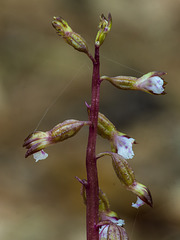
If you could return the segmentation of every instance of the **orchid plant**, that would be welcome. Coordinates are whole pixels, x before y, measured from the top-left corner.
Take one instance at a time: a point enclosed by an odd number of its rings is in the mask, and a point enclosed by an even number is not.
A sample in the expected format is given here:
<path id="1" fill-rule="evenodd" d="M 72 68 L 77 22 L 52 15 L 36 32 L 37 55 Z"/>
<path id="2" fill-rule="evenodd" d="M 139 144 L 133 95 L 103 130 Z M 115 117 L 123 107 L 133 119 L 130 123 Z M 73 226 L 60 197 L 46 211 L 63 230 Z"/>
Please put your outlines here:
<path id="1" fill-rule="evenodd" d="M 95 51 L 94 56 L 90 54 L 86 41 L 80 35 L 73 31 L 66 21 L 61 17 L 54 17 L 52 24 L 59 35 L 70 45 L 75 49 L 86 54 L 93 64 L 91 96 L 91 103 L 86 103 L 88 115 L 88 121 L 83 121 L 71 119 L 60 123 L 50 130 L 45 132 L 39 131 L 34 132 L 26 138 L 23 145 L 27 150 L 25 157 L 32 155 L 37 162 L 47 158 L 48 154 L 43 150 L 51 145 L 65 140 L 77 134 L 83 126 L 89 126 L 89 134 L 86 155 L 86 179 L 75 178 L 81 183 L 83 200 L 86 206 L 87 240 L 103 240 L 107 239 L 116 240 L 124 240 L 129 238 L 124 227 L 124 221 L 118 217 L 116 213 L 110 209 L 110 205 L 106 195 L 99 187 L 98 180 L 97 163 L 98 159 L 106 156 L 110 156 L 112 160 L 112 165 L 118 178 L 123 186 L 128 190 L 134 193 L 137 197 L 137 203 L 132 203 L 132 207 L 137 208 L 144 204 L 153 205 L 151 194 L 148 188 L 136 180 L 134 173 L 129 164 L 128 160 L 133 158 L 134 154 L 132 147 L 136 143 L 134 138 L 130 137 L 124 133 L 118 131 L 111 121 L 99 111 L 99 106 L 100 86 L 103 81 L 108 81 L 116 87 L 123 90 L 138 90 L 157 95 L 161 95 L 165 94 L 164 87 L 166 83 L 162 77 L 166 73 L 157 71 L 147 73 L 139 78 L 127 76 L 117 76 L 113 77 L 105 76 L 100 76 L 100 59 L 99 50 L 112 26 L 112 18 L 110 13 L 107 18 L 102 14 L 100 17 L 99 29 L 95 39 Z M 106 151 L 102 153 L 96 154 L 96 139 L 97 135 L 110 141 L 111 151 Z"/>

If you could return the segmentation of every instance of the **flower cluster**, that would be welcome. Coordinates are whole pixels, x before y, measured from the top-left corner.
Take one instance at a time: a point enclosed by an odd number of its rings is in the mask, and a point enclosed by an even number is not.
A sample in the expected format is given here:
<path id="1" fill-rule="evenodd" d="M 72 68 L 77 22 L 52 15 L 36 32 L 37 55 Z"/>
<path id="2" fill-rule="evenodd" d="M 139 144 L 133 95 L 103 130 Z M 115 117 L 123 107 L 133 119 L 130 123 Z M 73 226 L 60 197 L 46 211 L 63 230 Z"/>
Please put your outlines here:
<path id="1" fill-rule="evenodd" d="M 110 205 L 107 197 L 105 193 L 100 189 L 99 190 L 99 222 L 96 227 L 100 228 L 99 229 L 99 240 L 115 239 L 120 240 L 128 240 L 128 236 L 124 227 L 125 223 L 125 221 L 124 220 L 119 218 L 116 212 L 115 212 L 110 209 Z M 86 193 L 87 181 L 84 179 L 82 180 L 77 177 L 76 176 L 77 180 L 82 184 L 81 196 L 82 195 L 84 203 L 86 204 Z"/>

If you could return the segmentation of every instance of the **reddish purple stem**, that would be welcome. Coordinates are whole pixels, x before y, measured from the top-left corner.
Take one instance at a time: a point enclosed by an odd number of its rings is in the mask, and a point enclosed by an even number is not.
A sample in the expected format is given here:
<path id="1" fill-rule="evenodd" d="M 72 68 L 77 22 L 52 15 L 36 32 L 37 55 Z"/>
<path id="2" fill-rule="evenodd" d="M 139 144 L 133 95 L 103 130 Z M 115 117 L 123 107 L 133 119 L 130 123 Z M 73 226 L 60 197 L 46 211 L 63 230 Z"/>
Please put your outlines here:
<path id="1" fill-rule="evenodd" d="M 89 129 L 89 133 L 87 149 L 86 158 L 87 181 L 86 194 L 86 201 L 87 199 L 86 208 L 86 214 L 87 234 L 87 240 L 99 240 L 99 231 L 97 227 L 95 226 L 98 224 L 99 220 L 99 194 L 98 177 L 96 161 L 96 144 L 97 128 L 98 118 L 99 106 L 100 84 L 100 76 L 99 69 L 100 71 L 99 52 L 99 47 L 95 47 L 95 56 L 93 60 L 93 67 L 92 86 L 92 90 L 90 114 L 90 120 L 92 124 L 90 125 Z"/>

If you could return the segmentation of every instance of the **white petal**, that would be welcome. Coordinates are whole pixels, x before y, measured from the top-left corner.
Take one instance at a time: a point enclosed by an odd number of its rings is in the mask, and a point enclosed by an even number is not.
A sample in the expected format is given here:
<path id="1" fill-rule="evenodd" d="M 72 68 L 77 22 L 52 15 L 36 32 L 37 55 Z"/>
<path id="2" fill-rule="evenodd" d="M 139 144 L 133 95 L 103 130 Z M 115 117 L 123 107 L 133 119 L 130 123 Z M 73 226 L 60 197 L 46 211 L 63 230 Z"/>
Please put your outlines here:
<path id="1" fill-rule="evenodd" d="M 134 155 L 134 153 L 132 149 L 132 144 L 134 143 L 135 139 L 126 137 L 127 136 L 118 136 L 117 138 L 117 142 L 116 142 L 117 144 L 118 154 L 122 156 L 126 159 L 132 159 Z"/>
<path id="2" fill-rule="evenodd" d="M 125 221 L 122 219 L 117 220 L 115 219 L 111 219 L 112 222 L 119 226 L 121 226 L 125 225 Z"/>
<path id="3" fill-rule="evenodd" d="M 41 151 L 34 153 L 33 156 L 36 162 L 40 161 L 38 160 L 43 160 L 47 158 L 48 156 L 49 155 L 45 152 L 43 151 L 45 150 L 41 150 Z"/>
<path id="4" fill-rule="evenodd" d="M 143 87 L 143 88 L 153 92 L 153 93 L 157 94 L 161 94 L 164 90 L 163 85 L 164 85 L 164 81 L 158 76 L 153 76 L 155 77 L 151 77 L 147 79 L 147 80 L 142 83 L 141 82 L 141 87 Z"/>
<path id="5" fill-rule="evenodd" d="M 131 206 L 138 209 L 139 207 L 145 204 L 138 196 L 137 199 L 136 203 L 132 203 L 132 205 Z"/>

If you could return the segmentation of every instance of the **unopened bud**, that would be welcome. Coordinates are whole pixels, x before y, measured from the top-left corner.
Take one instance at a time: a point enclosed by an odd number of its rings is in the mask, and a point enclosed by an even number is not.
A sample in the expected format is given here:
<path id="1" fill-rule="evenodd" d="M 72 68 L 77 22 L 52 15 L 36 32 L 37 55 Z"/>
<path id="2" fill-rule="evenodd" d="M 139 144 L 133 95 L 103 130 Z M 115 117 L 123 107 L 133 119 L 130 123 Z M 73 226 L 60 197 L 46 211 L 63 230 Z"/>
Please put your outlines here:
<path id="1" fill-rule="evenodd" d="M 95 45 L 99 47 L 101 46 L 104 41 L 107 34 L 110 30 L 112 26 L 112 18 L 110 13 L 108 14 L 108 18 L 107 20 L 103 14 L 100 17 L 99 30 L 96 37 L 95 41 Z"/>
<path id="2" fill-rule="evenodd" d="M 71 29 L 66 21 L 61 17 L 54 17 L 54 21 L 52 21 L 52 24 L 53 26 L 56 30 L 58 34 L 64 38 L 66 42 L 77 50 L 81 52 L 85 52 L 87 55 L 88 51 L 88 48 L 85 40 L 78 34 Z"/>
<path id="3" fill-rule="evenodd" d="M 44 159 L 43 156 L 45 157 L 45 156 L 42 151 L 42 150 L 50 145 L 67 139 L 73 136 L 85 125 L 89 125 L 91 123 L 90 122 L 74 120 L 67 120 L 59 124 L 49 131 L 45 132 L 38 131 L 31 134 L 24 140 L 23 148 L 24 146 L 27 150 L 28 149 L 25 155 L 25 157 L 27 157 L 38 152 L 39 152 L 39 154 L 37 154 L 33 157 L 40 159 Z"/>

